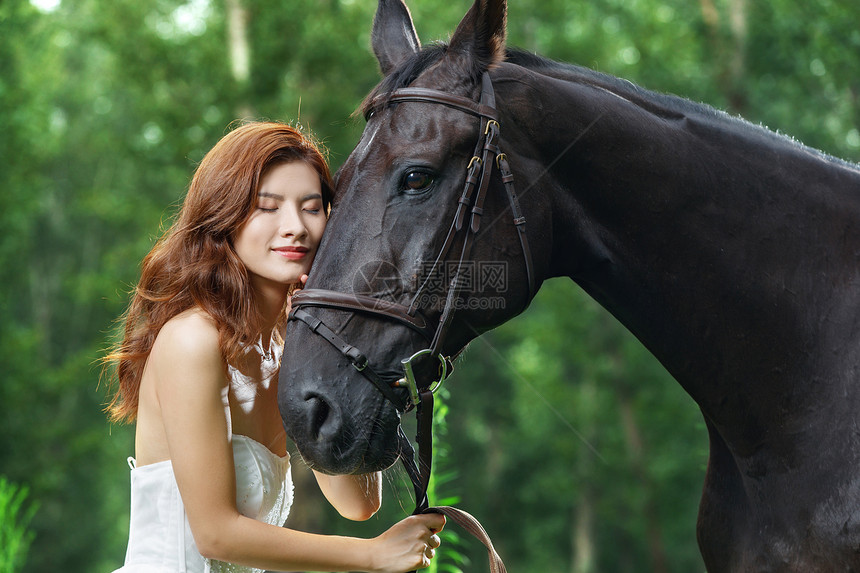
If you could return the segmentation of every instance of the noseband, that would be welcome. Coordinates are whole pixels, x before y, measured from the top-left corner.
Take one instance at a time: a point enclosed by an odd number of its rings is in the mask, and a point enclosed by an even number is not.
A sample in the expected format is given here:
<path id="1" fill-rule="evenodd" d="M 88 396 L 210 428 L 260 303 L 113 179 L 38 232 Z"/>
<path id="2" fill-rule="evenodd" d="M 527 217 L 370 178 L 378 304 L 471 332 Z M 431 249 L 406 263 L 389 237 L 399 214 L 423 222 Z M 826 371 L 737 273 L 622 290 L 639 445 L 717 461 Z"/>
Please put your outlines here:
<path id="1" fill-rule="evenodd" d="M 327 340 L 402 413 L 416 407 L 418 422 L 419 464 L 415 464 L 413 447 L 401 428 L 399 432 L 401 457 L 416 491 L 416 514 L 434 510 L 443 513 L 475 535 L 488 547 L 492 572 L 505 572 L 504 566 L 479 523 L 466 513 L 454 508 L 429 508 L 426 491 L 431 471 L 433 394 L 453 370 L 451 357 L 442 355 L 442 348 L 457 305 L 463 283 L 463 275 L 472 247 L 473 239 L 480 230 L 485 200 L 494 164 L 498 167 L 506 190 L 523 255 L 529 290 L 527 303 L 534 297 L 535 275 L 525 229 L 525 221 L 515 192 L 513 175 L 506 156 L 496 144 L 500 130 L 493 86 L 487 72 L 482 75 L 481 102 L 431 89 L 407 87 L 376 98 L 369 108 L 368 117 L 377 110 L 396 103 L 417 102 L 443 105 L 477 117 L 480 121 L 479 137 L 471 160 L 468 165 L 463 191 L 458 201 L 456 212 L 443 245 L 423 284 L 419 287 L 408 306 L 369 296 L 318 289 L 303 289 L 292 297 L 290 318 L 304 322 L 312 331 Z M 345 341 L 321 321 L 307 311 L 307 307 L 320 307 L 375 315 L 402 324 L 421 334 L 430 346 L 401 361 L 404 376 L 395 381 L 387 380 L 372 368 L 366 354 Z M 450 282 L 444 307 L 438 320 L 432 322 L 418 308 L 421 296 L 458 236 L 464 233 L 464 238 L 457 268 Z M 466 217 L 468 210 L 472 213 L 466 227 Z M 396 391 L 403 388 L 409 390 L 405 395 Z M 428 377 L 426 372 L 436 372 Z"/>

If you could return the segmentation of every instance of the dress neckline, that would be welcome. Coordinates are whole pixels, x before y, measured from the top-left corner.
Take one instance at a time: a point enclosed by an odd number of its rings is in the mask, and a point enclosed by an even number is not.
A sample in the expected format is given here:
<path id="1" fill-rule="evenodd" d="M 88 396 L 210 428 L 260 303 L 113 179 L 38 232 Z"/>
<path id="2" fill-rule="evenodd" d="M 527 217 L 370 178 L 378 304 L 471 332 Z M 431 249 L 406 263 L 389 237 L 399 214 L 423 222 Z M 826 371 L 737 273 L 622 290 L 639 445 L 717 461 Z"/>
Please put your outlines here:
<path id="1" fill-rule="evenodd" d="M 285 456 L 281 456 L 273 452 L 266 446 L 257 440 L 246 435 L 242 434 L 233 434 L 231 439 L 235 442 L 237 438 L 241 439 L 238 441 L 245 441 L 265 451 L 270 456 L 283 463 L 290 460 L 290 455 L 288 451 Z M 128 460 L 129 466 L 132 471 L 137 470 L 141 470 L 145 468 L 150 468 L 162 465 L 170 465 L 172 468 L 172 460 L 168 459 L 155 462 L 141 466 L 138 466 L 134 457 L 129 457 Z"/>
<path id="2" fill-rule="evenodd" d="M 288 452 L 283 456 L 278 455 L 262 443 L 255 439 L 243 434 L 233 434 L 232 439 L 240 438 L 258 446 L 266 451 L 270 455 L 280 460 L 289 460 L 290 456 Z"/>

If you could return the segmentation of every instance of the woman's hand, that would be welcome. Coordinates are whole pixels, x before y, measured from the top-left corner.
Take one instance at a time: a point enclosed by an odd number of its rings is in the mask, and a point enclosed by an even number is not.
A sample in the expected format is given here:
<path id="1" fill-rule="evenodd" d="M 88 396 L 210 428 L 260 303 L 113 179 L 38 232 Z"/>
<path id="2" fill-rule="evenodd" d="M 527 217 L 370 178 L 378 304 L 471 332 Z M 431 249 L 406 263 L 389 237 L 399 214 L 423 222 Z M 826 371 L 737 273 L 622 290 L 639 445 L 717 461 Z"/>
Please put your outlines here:
<path id="1" fill-rule="evenodd" d="M 300 278 L 299 285 L 291 292 L 294 294 L 303 288 L 308 278 L 308 274 L 303 274 Z M 287 299 L 286 312 L 287 316 L 291 310 L 291 302 L 292 294 Z"/>
<path id="2" fill-rule="evenodd" d="M 402 573 L 428 567 L 435 554 L 435 550 L 440 546 L 441 542 L 437 534 L 445 526 L 445 517 L 439 514 L 430 513 L 426 514 L 410 516 L 396 524 L 374 540 L 373 555 L 373 566 L 372 571 L 378 573 Z"/>

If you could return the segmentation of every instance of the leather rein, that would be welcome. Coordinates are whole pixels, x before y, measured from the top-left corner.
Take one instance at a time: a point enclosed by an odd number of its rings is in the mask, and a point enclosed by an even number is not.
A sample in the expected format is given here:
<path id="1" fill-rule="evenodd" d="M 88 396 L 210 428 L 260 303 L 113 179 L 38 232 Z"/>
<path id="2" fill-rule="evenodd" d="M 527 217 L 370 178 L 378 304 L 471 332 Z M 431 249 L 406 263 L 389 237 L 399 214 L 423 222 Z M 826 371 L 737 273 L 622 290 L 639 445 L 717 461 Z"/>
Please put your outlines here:
<path id="1" fill-rule="evenodd" d="M 506 573 L 506 569 L 482 526 L 468 513 L 452 507 L 430 507 L 427 494 L 432 465 L 432 425 L 434 393 L 453 370 L 452 357 L 443 355 L 441 350 L 455 311 L 463 282 L 464 263 L 468 261 L 474 238 L 480 230 L 483 207 L 494 164 L 498 167 L 507 193 L 523 256 L 528 283 L 530 302 L 535 292 L 535 274 L 525 229 L 525 221 L 515 192 L 513 175 L 506 156 L 496 144 L 500 130 L 493 86 L 488 73 L 483 72 L 480 102 L 432 89 L 408 87 L 375 98 L 369 107 L 368 118 L 374 111 L 396 103 L 416 102 L 440 104 L 480 118 L 480 131 L 473 156 L 468 166 L 464 185 L 451 226 L 434 264 L 408 306 L 375 297 L 318 289 L 303 289 L 292 297 L 289 319 L 302 321 L 314 332 L 329 342 L 403 414 L 415 407 L 418 423 L 417 427 L 418 461 L 416 465 L 414 450 L 402 427 L 398 428 L 401 458 L 415 490 L 416 508 L 413 514 L 432 512 L 443 513 L 479 539 L 487 547 L 491 573 Z M 307 311 L 307 307 L 320 307 L 376 315 L 402 324 L 419 333 L 429 343 L 428 347 L 401 361 L 404 371 L 402 378 L 392 382 L 375 371 L 365 353 L 345 341 L 331 329 Z M 422 294 L 459 235 L 466 229 L 457 268 L 450 282 L 444 307 L 438 321 L 429 320 L 418 307 Z M 402 388 L 408 389 L 405 395 L 396 391 Z M 470 210 L 470 218 L 466 226 L 466 215 Z M 426 372 L 436 372 L 428 377 Z"/>

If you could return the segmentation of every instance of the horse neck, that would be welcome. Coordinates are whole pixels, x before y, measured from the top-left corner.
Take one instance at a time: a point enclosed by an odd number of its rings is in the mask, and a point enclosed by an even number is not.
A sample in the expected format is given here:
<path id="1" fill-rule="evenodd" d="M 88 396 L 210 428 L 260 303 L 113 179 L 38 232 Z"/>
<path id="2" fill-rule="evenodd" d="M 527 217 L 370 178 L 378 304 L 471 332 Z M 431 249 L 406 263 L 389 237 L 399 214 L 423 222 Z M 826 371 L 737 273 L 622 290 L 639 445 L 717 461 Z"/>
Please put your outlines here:
<path id="1" fill-rule="evenodd" d="M 821 365 L 808 357 L 838 337 L 860 331 L 860 321 L 843 316 L 860 302 L 854 246 L 860 242 L 856 221 L 860 219 L 860 172 L 771 133 L 705 107 L 607 83 L 527 75 L 517 79 L 515 92 L 525 90 L 532 103 L 519 122 L 532 128 L 530 156 L 539 155 L 549 174 L 531 174 L 553 208 L 551 274 L 570 276 L 626 325 L 661 361 L 707 413 L 718 412 L 727 395 L 745 387 L 762 399 L 769 398 L 760 382 L 778 378 L 781 390 L 804 384 Z M 822 321 L 831 321 L 834 327 L 821 332 Z"/>

